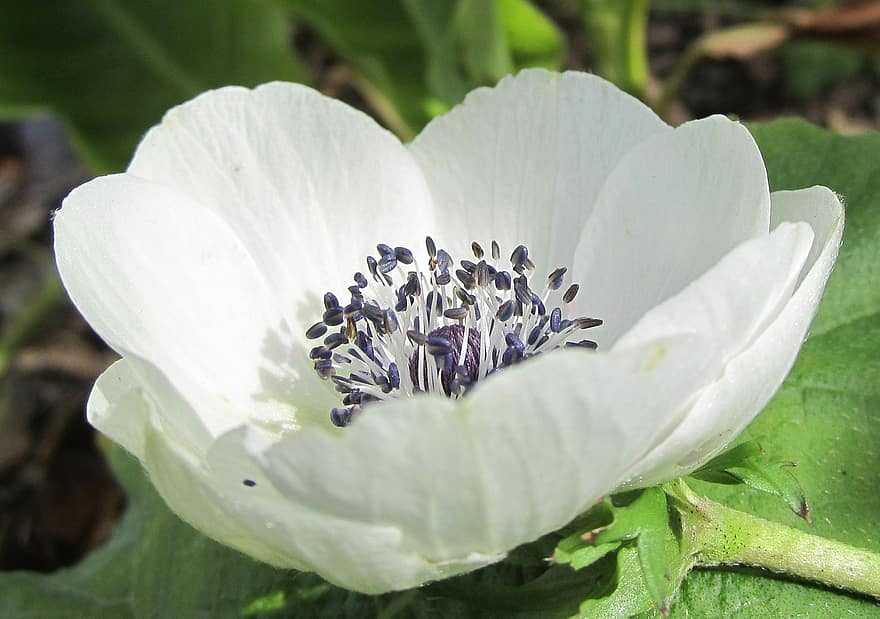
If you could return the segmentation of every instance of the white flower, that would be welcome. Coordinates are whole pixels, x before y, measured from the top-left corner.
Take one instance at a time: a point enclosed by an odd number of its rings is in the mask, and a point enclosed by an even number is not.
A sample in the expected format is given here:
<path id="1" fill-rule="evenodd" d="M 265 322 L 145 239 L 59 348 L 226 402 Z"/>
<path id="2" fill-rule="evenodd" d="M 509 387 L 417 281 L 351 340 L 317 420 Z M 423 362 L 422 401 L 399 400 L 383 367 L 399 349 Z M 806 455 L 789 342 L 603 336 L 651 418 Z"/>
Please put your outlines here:
<path id="1" fill-rule="evenodd" d="M 212 91 L 172 110 L 144 137 L 126 173 L 98 178 L 72 192 L 55 218 L 57 262 L 69 295 L 100 336 L 123 357 L 98 379 L 88 405 L 89 421 L 140 459 L 158 490 L 178 515 L 211 537 L 272 565 L 315 571 L 334 583 L 367 593 L 405 588 L 493 563 L 512 548 L 560 527 L 617 487 L 652 484 L 690 471 L 723 449 L 766 404 L 794 362 L 836 256 L 844 221 L 840 201 L 825 187 L 770 194 L 761 156 L 744 126 L 717 116 L 671 128 L 636 100 L 592 75 L 534 70 L 471 93 L 464 104 L 432 122 L 414 142 L 404 146 L 365 115 L 303 86 L 280 83 Z M 514 257 L 538 298 L 524 288 L 524 316 L 510 315 L 504 328 L 523 322 L 521 341 L 537 324 L 546 350 L 583 337 L 571 331 L 590 322 L 544 328 L 535 301 L 564 309 L 563 318 L 597 316 L 605 323 L 588 331 L 599 351 L 558 350 L 484 376 L 512 346 L 490 320 L 516 292 L 475 285 L 465 324 L 481 334 L 460 382 L 435 377 L 448 341 L 421 358 L 425 394 L 411 396 L 420 374 L 407 368 L 425 333 L 405 337 L 442 268 L 429 273 L 424 247 L 428 235 L 457 259 L 477 260 L 470 243 L 478 240 L 490 264 L 517 277 L 506 257 L 521 243 L 530 249 Z M 323 315 L 322 294 L 331 289 L 341 297 L 357 269 L 368 274 L 364 296 L 392 306 L 397 298 L 367 272 L 364 260 L 379 243 L 411 248 L 417 261 L 390 272 L 398 287 L 416 265 L 425 276 L 411 292 L 421 306 L 396 313 L 400 324 L 379 328 L 387 313 L 353 322 L 363 333 L 370 321 L 382 368 L 360 374 L 364 393 L 387 399 L 345 409 L 332 381 L 317 377 L 304 332 Z M 341 391 L 359 387 L 347 379 L 360 363 L 344 344 L 319 370 L 337 375 Z M 543 285 L 555 267 L 568 267 L 563 288 Z M 573 280 L 581 291 L 569 304 L 561 298 Z M 393 387 L 389 362 L 397 362 L 399 389 Z M 459 304 L 449 283 L 445 310 Z M 471 273 L 485 283 L 488 266 Z M 492 259 L 493 239 L 504 254 Z"/>

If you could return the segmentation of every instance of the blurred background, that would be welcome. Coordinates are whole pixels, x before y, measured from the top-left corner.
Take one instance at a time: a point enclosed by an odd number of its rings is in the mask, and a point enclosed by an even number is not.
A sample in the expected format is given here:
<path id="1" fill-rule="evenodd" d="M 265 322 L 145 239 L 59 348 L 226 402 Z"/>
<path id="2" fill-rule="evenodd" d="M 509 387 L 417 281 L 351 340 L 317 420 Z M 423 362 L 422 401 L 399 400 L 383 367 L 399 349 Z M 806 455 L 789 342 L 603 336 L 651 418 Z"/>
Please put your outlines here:
<path id="1" fill-rule="evenodd" d="M 304 82 L 365 111 L 407 141 L 429 120 L 459 102 L 469 90 L 527 66 L 597 72 L 646 102 L 672 124 L 719 112 L 750 121 L 796 114 L 839 133 L 860 133 L 880 127 L 880 1 L 673 0 L 311 0 L 38 0 L 0 0 L 0 570 L 24 569 L 49 571 L 74 563 L 106 539 L 125 506 L 125 497 L 103 460 L 100 441 L 84 420 L 84 404 L 92 381 L 115 358 L 73 310 L 58 282 L 51 249 L 51 214 L 69 190 L 94 175 L 124 169 L 141 135 L 170 107 L 208 89 L 227 84 L 253 85 L 275 79 Z"/>

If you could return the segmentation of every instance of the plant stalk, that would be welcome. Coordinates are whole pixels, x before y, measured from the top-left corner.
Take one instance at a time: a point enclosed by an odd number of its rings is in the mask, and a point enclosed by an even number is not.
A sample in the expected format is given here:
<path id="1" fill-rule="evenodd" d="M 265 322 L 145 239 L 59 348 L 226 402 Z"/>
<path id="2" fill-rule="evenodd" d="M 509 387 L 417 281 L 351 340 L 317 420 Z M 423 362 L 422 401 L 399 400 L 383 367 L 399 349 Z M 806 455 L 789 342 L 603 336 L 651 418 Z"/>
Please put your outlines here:
<path id="1" fill-rule="evenodd" d="M 686 503 L 678 506 L 682 516 L 682 529 L 694 555 L 696 567 L 710 567 L 740 565 L 762 568 L 780 574 L 820 583 L 832 588 L 845 590 L 880 599 L 880 554 L 857 548 L 841 542 L 814 535 L 729 508 L 693 493 L 685 487 L 676 488 L 676 499 L 686 495 Z"/>

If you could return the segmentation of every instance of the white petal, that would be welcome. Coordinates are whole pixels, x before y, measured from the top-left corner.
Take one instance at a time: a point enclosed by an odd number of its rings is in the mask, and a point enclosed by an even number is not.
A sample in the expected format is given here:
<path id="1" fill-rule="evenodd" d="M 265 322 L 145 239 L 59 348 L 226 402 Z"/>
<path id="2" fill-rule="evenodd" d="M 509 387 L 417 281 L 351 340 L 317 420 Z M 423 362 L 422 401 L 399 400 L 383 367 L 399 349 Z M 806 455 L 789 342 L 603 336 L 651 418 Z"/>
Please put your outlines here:
<path id="1" fill-rule="evenodd" d="M 404 555 L 415 552 L 431 563 L 459 562 L 474 554 L 498 557 L 516 546 L 562 526 L 618 484 L 629 463 L 646 451 L 651 435 L 672 425 L 691 399 L 693 380 L 709 380 L 720 371 L 714 350 L 696 337 L 684 336 L 656 341 L 624 352 L 592 354 L 574 351 L 554 353 L 495 375 L 458 403 L 441 397 L 418 397 L 409 401 L 372 405 L 351 427 L 332 431 L 310 426 L 259 453 L 266 474 L 289 499 L 345 521 L 388 525 L 402 532 L 397 551 Z M 379 574 L 386 568 L 378 562 L 374 568 Z"/>
<path id="2" fill-rule="evenodd" d="M 807 222 L 813 227 L 814 239 L 797 289 L 769 326 L 740 354 L 729 362 L 721 379 L 704 390 L 682 424 L 636 467 L 631 485 L 646 486 L 685 474 L 697 468 L 723 450 L 764 407 L 780 385 L 792 366 L 814 315 L 837 255 L 843 228 L 843 209 L 837 197 L 827 188 L 816 187 L 799 191 L 775 192 L 772 196 L 774 225 L 779 229 L 793 224 L 785 222 Z"/>
<path id="3" fill-rule="evenodd" d="M 55 252 L 60 275 L 74 303 L 100 336 L 121 355 L 130 357 L 139 376 L 155 385 L 168 380 L 198 409 L 208 435 L 215 436 L 249 416 L 264 414 L 292 418 L 295 414 L 280 377 L 293 384 L 300 375 L 312 377 L 305 349 L 295 350 L 278 300 L 246 248 L 213 211 L 168 187 L 125 174 L 95 179 L 72 192 L 55 218 Z M 310 391 L 307 385 L 298 390 L 296 404 L 305 409 L 309 404 L 324 409 L 329 395 L 324 387 Z M 173 417 L 169 421 L 196 443 L 204 438 L 196 427 L 185 428 Z"/>
<path id="4" fill-rule="evenodd" d="M 99 376 L 92 389 L 87 404 L 87 417 L 90 424 L 138 458 L 142 458 L 145 448 L 145 430 L 150 421 L 151 408 L 141 389 L 140 384 L 129 363 L 121 359 L 115 362 Z"/>
<path id="5" fill-rule="evenodd" d="M 776 317 L 791 297 L 812 245 L 813 231 L 807 223 L 783 222 L 769 235 L 746 241 L 722 258 L 720 262 L 678 294 L 649 311 L 625 334 L 615 342 L 615 347 L 626 347 L 675 333 L 690 332 L 715 341 L 725 363 L 746 348 Z"/>
<path id="6" fill-rule="evenodd" d="M 379 242 L 394 245 L 421 244 L 434 226 L 425 181 L 410 154 L 397 139 L 364 114 L 300 84 L 270 83 L 251 90 L 234 86 L 208 92 L 168 112 L 160 125 L 152 128 L 139 146 L 128 172 L 169 185 L 213 209 L 235 231 L 276 290 L 286 311 L 297 323 L 297 333 L 316 320 L 320 295 L 327 290 L 344 291 L 355 271 L 365 269 L 364 258 Z"/>
<path id="7" fill-rule="evenodd" d="M 260 434 L 256 428 L 237 428 L 219 437 L 207 454 L 194 454 L 155 424 L 164 410 L 186 415 L 187 404 L 172 390 L 155 390 L 143 383 L 131 369 L 129 359 L 122 359 L 109 368 L 98 381 L 89 402 L 89 419 L 101 430 L 120 443 L 140 459 L 156 489 L 176 514 L 206 535 L 276 567 L 318 571 L 327 579 L 342 586 L 370 593 L 406 588 L 453 573 L 474 569 L 500 559 L 472 554 L 453 564 L 429 563 L 416 553 L 400 551 L 401 532 L 393 526 L 340 519 L 293 502 L 278 492 L 245 450 L 247 437 Z M 246 479 L 255 485 L 244 485 Z"/>
<path id="8" fill-rule="evenodd" d="M 457 249 L 475 239 L 487 243 L 496 238 L 509 253 L 519 242 L 527 244 L 539 268 L 545 271 L 569 264 L 582 227 L 590 215 L 596 197 L 608 173 L 628 150 L 650 136 L 670 129 L 643 103 L 596 76 L 573 72 L 560 74 L 536 69 L 503 79 L 495 88 L 479 88 L 468 95 L 463 104 L 431 122 L 410 146 L 425 171 L 438 212 L 438 241 Z"/>
<path id="9" fill-rule="evenodd" d="M 584 292 L 578 299 L 580 312 L 605 319 L 605 324 L 593 333 L 601 345 L 609 345 L 630 328 L 645 312 L 683 289 L 743 241 L 769 232 L 769 195 L 766 172 L 760 154 L 749 132 L 740 124 L 717 116 L 684 124 L 671 132 L 652 137 L 627 154 L 605 182 L 592 216 L 584 227 L 573 265 L 573 280 L 581 282 Z"/>

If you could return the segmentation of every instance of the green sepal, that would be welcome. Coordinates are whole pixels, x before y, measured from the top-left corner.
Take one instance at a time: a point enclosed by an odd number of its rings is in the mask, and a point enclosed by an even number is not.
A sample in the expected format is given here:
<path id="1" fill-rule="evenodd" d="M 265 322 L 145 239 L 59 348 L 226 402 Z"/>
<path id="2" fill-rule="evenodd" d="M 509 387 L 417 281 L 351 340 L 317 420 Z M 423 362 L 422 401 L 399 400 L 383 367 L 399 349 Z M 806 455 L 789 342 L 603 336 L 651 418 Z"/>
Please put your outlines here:
<path id="1" fill-rule="evenodd" d="M 624 560 L 621 554 L 626 549 L 625 557 L 636 556 L 640 569 L 618 569 L 617 589 L 633 590 L 643 587 L 656 608 L 664 610 L 678 583 L 680 553 L 671 521 L 665 492 L 658 487 L 643 490 L 612 497 L 591 510 L 577 523 L 576 530 L 561 540 L 557 546 L 553 558 L 556 563 L 567 564 L 576 570 L 590 566 L 611 553 L 618 552 L 618 561 Z M 594 599 L 584 603 L 591 606 L 600 603 Z M 639 583 L 629 583 L 627 579 L 637 579 Z"/>
<path id="2" fill-rule="evenodd" d="M 741 444 L 712 460 L 690 476 L 708 482 L 728 485 L 742 483 L 753 489 L 781 498 L 793 512 L 808 522 L 811 522 L 811 511 L 802 487 L 791 471 L 797 463 L 775 460 L 767 455 L 758 442 L 750 441 Z"/>

